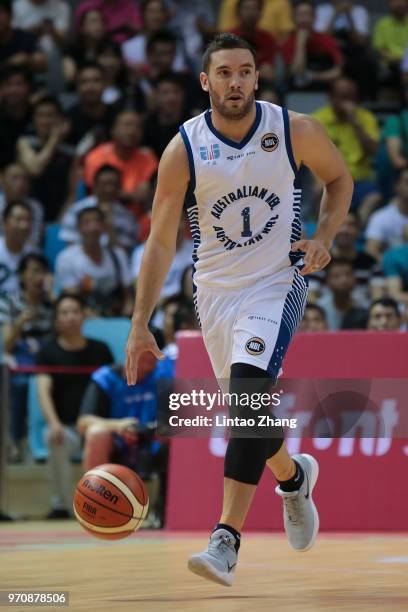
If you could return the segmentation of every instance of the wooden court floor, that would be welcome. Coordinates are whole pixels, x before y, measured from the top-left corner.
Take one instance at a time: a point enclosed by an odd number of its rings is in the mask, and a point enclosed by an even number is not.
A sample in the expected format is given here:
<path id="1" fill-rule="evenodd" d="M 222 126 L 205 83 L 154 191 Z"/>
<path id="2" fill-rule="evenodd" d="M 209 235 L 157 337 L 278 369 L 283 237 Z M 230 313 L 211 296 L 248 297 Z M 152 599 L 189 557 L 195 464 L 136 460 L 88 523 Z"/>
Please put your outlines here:
<path id="1" fill-rule="evenodd" d="M 34 610 L 74 610 L 153 612 L 167 611 L 188 612 L 255 612 L 267 610 L 273 612 L 327 612 L 336 611 L 361 612 L 408 612 L 408 533 L 391 535 L 371 534 L 321 534 L 314 548 L 306 553 L 293 553 L 282 535 L 260 534 L 245 534 L 241 548 L 239 564 L 234 587 L 228 588 L 203 581 L 186 570 L 186 560 L 189 554 L 204 548 L 207 537 L 206 533 L 182 534 L 178 533 L 141 531 L 121 542 L 100 541 L 87 534 L 74 521 L 64 522 L 26 522 L 0 525 L 0 590 L 68 590 L 70 594 L 70 608 L 35 607 Z M 8 609 L 28 610 L 22 606 Z"/>

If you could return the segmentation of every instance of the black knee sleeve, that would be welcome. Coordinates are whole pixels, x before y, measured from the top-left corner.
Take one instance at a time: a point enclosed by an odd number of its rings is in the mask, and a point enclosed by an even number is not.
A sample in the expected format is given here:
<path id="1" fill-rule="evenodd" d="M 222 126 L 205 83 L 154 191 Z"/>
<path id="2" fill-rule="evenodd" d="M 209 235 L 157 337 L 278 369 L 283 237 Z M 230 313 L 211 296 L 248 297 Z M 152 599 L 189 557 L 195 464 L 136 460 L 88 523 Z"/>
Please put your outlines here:
<path id="1" fill-rule="evenodd" d="M 231 396 L 230 417 L 241 419 L 245 422 L 256 423 L 253 425 L 232 427 L 224 463 L 224 476 L 248 484 L 258 484 L 263 472 L 266 460 L 276 454 L 283 444 L 283 431 L 281 427 L 259 427 L 258 423 L 261 415 L 273 416 L 268 407 L 262 406 L 255 411 L 248 398 L 259 398 L 259 394 L 264 394 L 268 392 L 273 383 L 264 370 L 247 364 L 238 363 L 231 366 L 230 392 Z"/>

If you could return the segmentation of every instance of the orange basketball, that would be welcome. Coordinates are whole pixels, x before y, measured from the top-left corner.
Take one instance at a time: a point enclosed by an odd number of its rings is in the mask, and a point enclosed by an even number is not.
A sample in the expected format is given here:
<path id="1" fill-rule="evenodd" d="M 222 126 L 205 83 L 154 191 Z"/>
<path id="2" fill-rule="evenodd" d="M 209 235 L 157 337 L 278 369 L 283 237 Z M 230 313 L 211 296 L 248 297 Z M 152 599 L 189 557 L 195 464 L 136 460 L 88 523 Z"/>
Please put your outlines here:
<path id="1" fill-rule="evenodd" d="M 143 482 L 137 474 L 128 467 L 114 464 L 105 464 L 96 467 L 84 474 L 76 487 L 73 503 L 74 512 L 77 519 L 84 529 L 96 537 L 113 540 L 125 538 L 140 527 L 147 514 L 149 501 L 147 491 Z"/>

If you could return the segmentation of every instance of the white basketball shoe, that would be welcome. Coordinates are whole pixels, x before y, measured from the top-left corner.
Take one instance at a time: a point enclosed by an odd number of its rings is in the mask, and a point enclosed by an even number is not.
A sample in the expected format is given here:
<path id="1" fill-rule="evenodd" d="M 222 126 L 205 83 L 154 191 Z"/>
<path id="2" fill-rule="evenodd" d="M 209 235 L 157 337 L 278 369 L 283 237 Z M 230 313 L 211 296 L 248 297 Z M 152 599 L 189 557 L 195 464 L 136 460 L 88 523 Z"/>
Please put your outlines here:
<path id="1" fill-rule="evenodd" d="M 224 529 L 221 528 L 216 530 L 211 534 L 207 550 L 193 555 L 188 559 L 188 567 L 190 571 L 208 580 L 227 586 L 231 586 L 233 582 L 238 556 L 235 547 L 236 540 L 233 535 Z"/>

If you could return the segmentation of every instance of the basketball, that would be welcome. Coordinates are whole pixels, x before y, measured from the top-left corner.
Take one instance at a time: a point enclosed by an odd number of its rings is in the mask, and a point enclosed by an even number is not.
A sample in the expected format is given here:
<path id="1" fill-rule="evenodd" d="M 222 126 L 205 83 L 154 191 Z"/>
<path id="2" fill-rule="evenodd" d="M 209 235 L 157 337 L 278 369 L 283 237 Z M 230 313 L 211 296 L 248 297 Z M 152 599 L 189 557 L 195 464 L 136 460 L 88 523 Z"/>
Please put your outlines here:
<path id="1" fill-rule="evenodd" d="M 76 486 L 73 503 L 74 512 L 77 519 L 84 529 L 98 538 L 113 540 L 125 538 L 140 527 L 147 514 L 149 501 L 147 490 L 143 482 L 135 472 L 127 467 L 115 464 L 105 464 L 96 467 L 86 472 Z"/>

